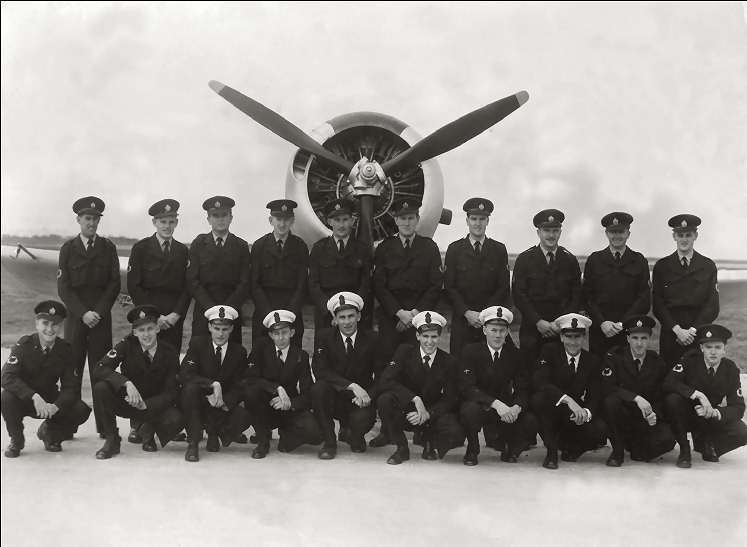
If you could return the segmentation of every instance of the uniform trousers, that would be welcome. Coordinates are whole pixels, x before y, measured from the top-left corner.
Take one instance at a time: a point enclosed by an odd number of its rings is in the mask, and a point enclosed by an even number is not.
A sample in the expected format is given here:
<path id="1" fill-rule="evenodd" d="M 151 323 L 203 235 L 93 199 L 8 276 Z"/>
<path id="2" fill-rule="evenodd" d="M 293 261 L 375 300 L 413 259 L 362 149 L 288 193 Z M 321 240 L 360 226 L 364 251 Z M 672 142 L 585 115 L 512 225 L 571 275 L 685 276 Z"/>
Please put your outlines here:
<path id="1" fill-rule="evenodd" d="M 330 383 L 323 380 L 318 380 L 311 389 L 312 407 L 322 438 L 325 447 L 336 446 L 336 441 L 334 425 L 334 419 L 339 419 L 341 429 L 349 427 L 350 431 L 349 442 L 364 443 L 363 437 L 374 425 L 376 416 L 375 403 L 375 395 L 371 390 L 367 390 L 371 398 L 371 402 L 368 407 L 360 407 L 352 402 L 354 396 L 352 392 L 348 390 L 336 391 Z"/>
<path id="2" fill-rule="evenodd" d="M 469 450 L 474 450 L 479 453 L 479 442 L 478 435 L 481 428 L 485 427 L 486 446 L 491 446 L 490 441 L 498 436 L 506 443 L 501 448 L 516 456 L 528 449 L 530 444 L 529 439 L 534 438 L 538 430 L 538 419 L 527 409 L 523 409 L 515 423 L 502 422 L 496 410 L 475 401 L 464 401 L 460 409 L 460 420 L 466 431 Z"/>
<path id="3" fill-rule="evenodd" d="M 648 461 L 656 458 L 672 450 L 675 444 L 675 439 L 669 424 L 664 421 L 664 414 L 658 409 L 654 409 L 657 419 L 656 424 L 652 426 L 648 424 L 637 405 L 631 401 L 625 401 L 616 394 L 611 394 L 604 399 L 604 412 L 606 421 L 608 425 L 613 454 L 622 456 L 625 448 L 629 449 L 632 458 Z"/>
<path id="4" fill-rule="evenodd" d="M 557 400 L 552 400 L 547 394 L 540 392 L 533 395 L 531 401 L 531 407 L 538 417 L 540 424 L 540 434 L 548 451 L 555 451 L 559 449 L 576 455 L 580 455 L 587 451 L 595 449 L 606 442 L 607 436 L 607 427 L 604 421 L 597 415 L 593 415 L 591 421 L 581 425 L 577 425 L 571 421 L 568 407 L 563 404 L 556 406 Z"/>
<path id="5" fill-rule="evenodd" d="M 91 412 L 91 408 L 79 398 L 72 406 L 66 409 L 61 409 L 53 416 L 45 420 L 50 441 L 57 442 L 70 438 L 80 425 L 86 422 Z M 11 438 L 17 438 L 23 435 L 23 418 L 28 416 L 39 419 L 32 400 L 22 399 L 4 389 L 1 394 L 1 409 L 8 433 Z"/>
<path id="6" fill-rule="evenodd" d="M 214 407 L 207 401 L 207 395 L 212 394 L 212 388 L 192 384 L 188 384 L 182 388 L 180 399 L 180 405 L 184 415 L 188 440 L 195 443 L 202 438 L 203 427 L 209 437 L 219 435 L 225 439 L 234 440 L 252 424 L 247 410 L 237 404 L 230 407 L 226 410 Z M 173 433 L 178 433 L 180 429 Z"/>

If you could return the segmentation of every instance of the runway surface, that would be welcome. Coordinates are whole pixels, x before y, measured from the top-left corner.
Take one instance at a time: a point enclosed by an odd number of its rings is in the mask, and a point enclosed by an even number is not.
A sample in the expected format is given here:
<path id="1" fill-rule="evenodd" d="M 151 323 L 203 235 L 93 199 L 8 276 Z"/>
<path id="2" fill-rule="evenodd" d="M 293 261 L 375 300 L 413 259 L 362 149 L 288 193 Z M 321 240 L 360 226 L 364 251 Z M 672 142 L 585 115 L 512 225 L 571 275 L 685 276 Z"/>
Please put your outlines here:
<path id="1" fill-rule="evenodd" d="M 200 463 L 184 462 L 185 443 L 173 443 L 155 453 L 144 453 L 139 446 L 123 442 L 121 454 L 108 461 L 97 461 L 93 455 L 103 442 L 96 437 L 92 417 L 72 441 L 63 443 L 63 453 L 46 453 L 34 434 L 40 421 L 26 419 L 26 448 L 18 459 L 0 458 L 2 517 L 0 540 L 3 546 L 55 544 L 76 546 L 125 545 L 339 545 L 476 545 L 486 541 L 509 545 L 744 545 L 747 537 L 747 448 L 725 455 L 719 464 L 705 463 L 695 453 L 691 470 L 675 468 L 676 449 L 657 463 L 626 462 L 621 469 L 606 468 L 609 446 L 585 455 L 576 463 L 562 463 L 556 472 L 541 468 L 544 450 L 541 446 L 524 454 L 518 464 L 501 463 L 493 450 L 483 448 L 477 468 L 462 466 L 463 448 L 450 452 L 443 461 L 422 461 L 419 447 L 411 445 L 412 460 L 396 467 L 384 463 L 394 448 L 369 449 L 365 454 L 352 454 L 346 444 L 340 444 L 337 460 L 317 460 L 315 447 L 304 447 L 291 454 L 277 453 L 275 441 L 267 459 L 251 460 L 251 445 L 234 445 L 211 454 L 202 449 Z M 120 419 L 120 431 L 127 435 L 127 423 Z M 2 447 L 9 439 L 3 426 Z M 3 363 L 9 350 L 2 349 Z"/>

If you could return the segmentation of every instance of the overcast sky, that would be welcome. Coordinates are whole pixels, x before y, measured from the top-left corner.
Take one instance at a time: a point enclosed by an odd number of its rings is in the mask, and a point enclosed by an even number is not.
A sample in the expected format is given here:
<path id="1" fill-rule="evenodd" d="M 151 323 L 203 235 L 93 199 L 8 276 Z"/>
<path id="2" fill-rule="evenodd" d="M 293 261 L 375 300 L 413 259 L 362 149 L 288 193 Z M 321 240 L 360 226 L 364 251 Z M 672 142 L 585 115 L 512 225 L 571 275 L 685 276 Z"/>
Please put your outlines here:
<path id="1" fill-rule="evenodd" d="M 536 242 L 531 217 L 540 209 L 557 206 L 567 214 L 561 244 L 582 255 L 605 246 L 599 219 L 607 212 L 624 209 L 635 215 L 630 246 L 649 255 L 660 256 L 674 250 L 667 218 L 688 211 L 703 218 L 697 249 L 714 258 L 747 259 L 742 237 L 747 211 L 747 32 L 745 5 L 740 3 L 674 4 L 338 4 L 27 4 L 2 2 L 2 233 L 75 233 L 71 203 L 78 197 L 96 193 L 108 203 L 100 232 L 142 238 L 153 230 L 146 212 L 151 203 L 167 195 L 182 201 L 178 239 L 188 241 L 208 228 L 200 205 L 207 196 L 225 193 L 237 199 L 233 231 L 251 241 L 268 231 L 264 203 L 283 194 L 286 169 L 294 148 L 238 112 L 207 87 L 208 80 L 217 79 L 264 103 L 307 131 L 341 113 L 364 110 L 388 113 L 410 124 L 423 135 L 477 107 L 525 88 L 531 100 L 494 128 L 438 159 L 445 179 L 445 206 L 455 211 L 453 226 L 439 228 L 435 237 L 442 248 L 466 232 L 461 207 L 466 198 L 481 194 L 497 203 L 488 233 L 518 253 Z"/>

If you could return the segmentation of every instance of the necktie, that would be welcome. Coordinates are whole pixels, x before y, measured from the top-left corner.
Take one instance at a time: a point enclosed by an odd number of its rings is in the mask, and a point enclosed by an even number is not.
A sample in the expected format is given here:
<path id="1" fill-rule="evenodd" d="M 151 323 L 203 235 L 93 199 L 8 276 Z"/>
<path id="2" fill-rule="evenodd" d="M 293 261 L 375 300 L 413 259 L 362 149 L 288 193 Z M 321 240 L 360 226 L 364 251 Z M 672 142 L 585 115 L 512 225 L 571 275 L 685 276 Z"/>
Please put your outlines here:
<path id="1" fill-rule="evenodd" d="M 168 256 L 170 251 L 170 242 L 169 240 L 165 240 L 163 244 L 163 254 L 166 256 Z"/>
<path id="2" fill-rule="evenodd" d="M 283 246 L 283 241 L 279 239 L 278 241 L 277 239 L 277 247 L 279 252 L 282 252 Z"/>
<path id="3" fill-rule="evenodd" d="M 278 349 L 277 352 L 277 356 L 281 363 L 283 362 L 282 355 L 282 350 Z"/>
<path id="4" fill-rule="evenodd" d="M 350 337 L 346 337 L 346 352 L 349 356 L 351 354 L 354 348 L 353 347 L 352 338 Z"/>
<path id="5" fill-rule="evenodd" d="M 216 359 L 219 366 L 222 364 L 222 346 L 217 346 L 216 351 Z"/>
<path id="6" fill-rule="evenodd" d="M 145 358 L 148 365 L 152 365 L 152 358 L 150 352 L 146 350 L 144 353 Z"/>
<path id="7" fill-rule="evenodd" d="M 640 372 L 641 366 L 641 360 L 639 359 L 635 359 L 634 362 L 635 367 L 637 372 Z"/>
<path id="8" fill-rule="evenodd" d="M 615 252 L 615 260 L 616 262 L 620 262 L 621 258 L 621 256 L 620 252 Z"/>
<path id="9" fill-rule="evenodd" d="M 550 252 L 547 253 L 548 260 L 548 264 L 550 265 L 554 265 L 555 261 L 555 258 L 554 253 Z"/>
<path id="10" fill-rule="evenodd" d="M 493 352 L 492 360 L 492 364 L 495 365 L 497 362 L 499 358 L 499 354 L 496 350 L 495 352 Z"/>
<path id="11" fill-rule="evenodd" d="M 409 251 L 410 249 L 410 241 L 408 237 L 407 239 L 405 239 L 404 247 L 406 251 Z"/>
<path id="12" fill-rule="evenodd" d="M 575 374 L 576 370 L 576 364 L 575 357 L 571 357 L 569 361 L 569 365 L 571 370 L 571 372 Z"/>
<path id="13" fill-rule="evenodd" d="M 712 379 L 715 375 L 715 369 L 712 367 L 708 367 L 708 377 Z"/>
<path id="14" fill-rule="evenodd" d="M 93 238 L 89 238 L 87 242 L 86 248 L 86 252 L 90 252 L 92 250 L 93 246 Z"/>
<path id="15" fill-rule="evenodd" d="M 49 353 L 51 348 L 47 346 L 44 346 L 42 349 L 45 356 L 47 356 Z"/>
<path id="16" fill-rule="evenodd" d="M 216 246 L 218 249 L 222 249 L 223 247 L 223 239 L 222 237 L 218 237 L 217 239 L 216 237 Z"/>
<path id="17" fill-rule="evenodd" d="M 476 255 L 479 255 L 481 250 L 481 243 L 478 241 L 477 240 L 474 244 L 474 250 Z"/>
<path id="18" fill-rule="evenodd" d="M 423 358 L 423 364 L 426 369 L 430 368 L 429 365 L 431 357 L 429 355 L 425 355 Z"/>
<path id="19" fill-rule="evenodd" d="M 340 239 L 339 241 L 338 239 L 339 247 L 339 254 L 342 254 L 344 250 L 344 243 L 342 239 Z"/>
<path id="20" fill-rule="evenodd" d="M 681 261 L 683 269 L 687 269 L 688 267 L 688 262 L 687 257 L 682 257 L 682 261 Z"/>

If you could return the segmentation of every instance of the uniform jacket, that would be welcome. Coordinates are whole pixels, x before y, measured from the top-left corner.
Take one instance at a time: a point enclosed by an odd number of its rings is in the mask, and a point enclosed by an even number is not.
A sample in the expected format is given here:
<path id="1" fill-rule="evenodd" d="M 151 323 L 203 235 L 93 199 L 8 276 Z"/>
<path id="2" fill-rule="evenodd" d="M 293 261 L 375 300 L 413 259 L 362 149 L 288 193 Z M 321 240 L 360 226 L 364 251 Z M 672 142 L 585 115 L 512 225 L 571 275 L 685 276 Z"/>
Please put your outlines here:
<path id="1" fill-rule="evenodd" d="M 356 383 L 368 391 L 380 375 L 386 363 L 386 358 L 381 351 L 378 335 L 372 331 L 359 328 L 351 355 L 347 356 L 345 343 L 338 328 L 329 328 L 320 332 L 313 360 L 313 369 L 316 379 L 330 382 L 338 392 L 344 390 L 352 383 Z"/>
<path id="2" fill-rule="evenodd" d="M 353 292 L 367 300 L 370 289 L 370 277 L 372 264 L 371 253 L 368 246 L 357 240 L 351 235 L 341 255 L 332 235 L 316 242 L 312 247 L 309 259 L 309 284 L 310 292 L 314 305 L 325 312 L 327 301 L 333 294 L 343 291 Z"/>
<path id="3" fill-rule="evenodd" d="M 262 338 L 255 346 L 248 358 L 248 385 L 258 385 L 266 392 L 273 395 L 277 393 L 277 388 L 282 385 L 291 400 L 291 410 L 303 410 L 310 408 L 310 392 L 313 381 L 308 353 L 294 345 L 290 346 L 284 363 L 277 356 L 275 346 L 269 338 Z"/>
<path id="4" fill-rule="evenodd" d="M 184 244 L 172 239 L 170 243 L 170 253 L 165 256 L 158 238 L 154 235 L 143 239 L 133 245 L 129 261 L 127 280 L 128 291 L 136 305 L 150 304 L 156 306 L 161 314 L 165 315 L 174 312 L 183 317 L 186 313 L 190 302 L 190 298 L 186 283 L 186 270 L 189 259 L 189 253 L 187 248 Z"/>
<path id="5" fill-rule="evenodd" d="M 43 354 L 38 334 L 31 334 L 20 338 L 11 350 L 9 357 L 2 369 L 0 384 L 2 388 L 22 399 L 30 401 L 34 393 L 38 393 L 46 402 L 55 404 L 61 410 L 69 408 L 79 397 L 80 379 L 75 373 L 75 367 L 73 363 L 71 345 L 63 339 L 57 338 L 52 349 L 48 355 Z M 61 387 L 58 391 L 58 381 Z"/>
<path id="6" fill-rule="evenodd" d="M 65 242 L 60 250 L 57 278 L 59 295 L 70 313 L 72 321 L 79 319 L 88 311 L 95 311 L 102 316 L 111 312 L 111 308 L 120 291 L 121 283 L 119 271 L 119 262 L 115 245 L 106 238 L 96 235 L 91 251 L 87 252 L 79 236 Z"/>
<path id="7" fill-rule="evenodd" d="M 499 358 L 494 365 L 491 352 L 486 342 L 471 343 L 464 347 L 461 354 L 459 363 L 460 367 L 459 390 L 463 399 L 477 402 L 488 408 L 496 398 L 508 406 L 517 404 L 524 410 L 528 409 L 530 380 L 525 354 L 513 346 L 504 345 Z"/>
<path id="8" fill-rule="evenodd" d="M 698 350 L 687 354 L 670 370 L 665 379 L 663 388 L 665 392 L 677 393 L 689 399 L 693 392 L 697 390 L 705 394 L 712 406 L 720 411 L 722 422 L 732 422 L 741 420 L 745 411 L 745 403 L 742 393 L 740 381 L 740 370 L 734 362 L 726 357 L 722 359 L 713 378 L 709 378 L 703 355 Z"/>
<path id="9" fill-rule="evenodd" d="M 374 261 L 375 267 L 373 280 L 376 297 L 387 315 L 393 316 L 401 309 L 409 310 L 414 309 L 422 310 L 435 309 L 442 287 L 441 257 L 437 246 L 433 240 L 416 234 L 413 238 L 410 249 L 406 251 L 399 236 L 393 235 L 381 242 L 376 250 Z"/>
<path id="10" fill-rule="evenodd" d="M 186 273 L 188 290 L 201 309 L 207 309 L 216 305 L 228 305 L 241 312 L 242 304 L 250 296 L 251 260 L 247 242 L 231 233 L 227 236 L 221 249 L 217 247 L 212 233 L 198 235 L 191 244 L 189 251 L 189 259 Z"/>
<path id="11" fill-rule="evenodd" d="M 156 410 L 165 409 L 175 404 L 177 392 L 177 376 L 179 368 L 179 356 L 175 348 L 166 342 L 159 341 L 151 364 L 148 363 L 139 341 L 134 335 L 130 334 L 112 348 L 97 364 L 93 377 L 96 382 L 104 381 L 111 385 L 116 392 L 122 389 L 127 381 L 131 381 L 139 391 L 149 408 Z"/>
<path id="12" fill-rule="evenodd" d="M 247 373 L 247 357 L 246 350 L 241 344 L 229 341 L 224 347 L 225 351 L 222 364 L 219 364 L 213 347 L 212 338 L 208 336 L 198 336 L 192 338 L 187 351 L 182 361 L 179 375 L 179 379 L 182 385 L 195 384 L 209 390 L 215 381 L 220 382 L 224 401 L 228 407 L 232 408 L 243 398 L 243 389 Z"/>
<path id="13" fill-rule="evenodd" d="M 655 351 L 647 350 L 640 372 L 637 367 L 628 345 L 621 345 L 611 349 L 605 356 L 602 374 L 602 383 L 605 394 L 616 394 L 624 401 L 631 402 L 639 395 L 644 398 L 653 406 L 660 408 L 663 400 L 663 381 L 670 369 L 663 360 Z"/>
<path id="14" fill-rule="evenodd" d="M 653 285 L 652 290 L 654 314 L 660 322 L 663 330 L 670 331 L 677 324 L 684 328 L 710 323 L 719 315 L 719 298 L 717 290 L 717 271 L 713 261 L 694 251 L 692 260 L 687 270 L 683 269 L 679 261 L 678 254 L 674 253 L 657 261 L 653 270 Z"/>
<path id="15" fill-rule="evenodd" d="M 402 403 L 407 404 L 417 395 L 421 397 L 424 404 L 433 418 L 455 410 L 457 402 L 457 391 L 458 365 L 456 360 L 450 355 L 438 348 L 429 367 L 425 366 L 421 358 L 419 345 L 401 344 L 397 349 L 391 362 L 387 365 L 382 374 L 382 390 L 394 391 Z"/>
<path id="16" fill-rule="evenodd" d="M 510 276 L 507 251 L 504 244 L 486 237 L 479 256 L 475 254 L 468 235 L 466 237 L 451 243 L 448 247 L 445 258 L 445 287 L 452 304 L 455 316 L 463 316 L 467 310 L 479 311 L 493 305 L 499 305 L 510 308 L 512 304 L 510 290 Z"/>
<path id="17" fill-rule="evenodd" d="M 648 314 L 651 305 L 649 272 L 648 263 L 643 255 L 626 247 L 618 264 L 609 248 L 594 252 L 588 258 L 585 265 L 583 279 L 583 288 L 585 305 L 595 325 L 598 326 L 604 321 L 618 322 L 632 315 Z"/>
<path id="18" fill-rule="evenodd" d="M 563 247 L 557 247 L 554 265 L 549 265 L 542 249 L 537 245 L 523 252 L 517 257 L 514 268 L 513 285 L 513 296 L 515 304 L 522 314 L 522 325 L 534 325 L 541 319 L 552 321 L 564 313 L 579 312 L 581 297 L 580 268 L 576 257 Z"/>
<path id="19" fill-rule="evenodd" d="M 602 394 L 600 382 L 602 369 L 600 360 L 597 356 L 583 349 L 578 357 L 577 372 L 573 373 L 568 363 L 564 347 L 560 344 L 552 343 L 542 347 L 536 369 L 533 376 L 534 389 L 545 393 L 553 401 L 557 401 L 565 394 L 569 396 L 578 404 L 594 413 L 598 407 Z"/>
<path id="20" fill-rule="evenodd" d="M 299 315 L 303 305 L 306 293 L 309 257 L 307 244 L 299 237 L 289 233 L 281 253 L 278 249 L 272 232 L 258 239 L 252 246 L 251 253 L 254 267 L 252 273 L 252 292 L 256 308 L 255 314 L 259 313 L 260 319 L 274 309 L 285 308 Z"/>

